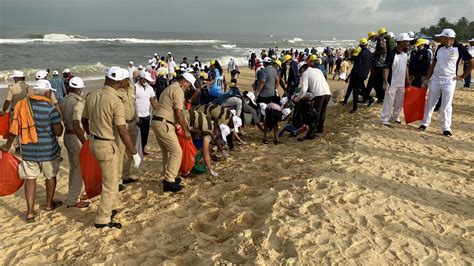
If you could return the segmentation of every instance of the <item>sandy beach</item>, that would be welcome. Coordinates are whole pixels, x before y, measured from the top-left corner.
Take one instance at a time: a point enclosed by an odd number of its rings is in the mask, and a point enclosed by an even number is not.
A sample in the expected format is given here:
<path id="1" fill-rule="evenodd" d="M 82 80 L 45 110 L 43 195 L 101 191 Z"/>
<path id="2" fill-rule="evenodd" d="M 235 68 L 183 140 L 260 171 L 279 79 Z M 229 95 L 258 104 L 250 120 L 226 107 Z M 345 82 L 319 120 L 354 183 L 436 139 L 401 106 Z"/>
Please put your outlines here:
<path id="1" fill-rule="evenodd" d="M 81 210 L 62 207 L 50 213 L 41 211 L 45 203 L 44 179 L 38 179 L 37 199 L 38 219 L 33 225 L 24 222 L 26 206 L 23 189 L 12 196 L 0 197 L 0 264 L 69 264 L 169 265 L 252 264 L 268 265 L 279 264 L 379 264 L 468 265 L 474 263 L 474 91 L 456 90 L 453 105 L 453 138 L 443 137 L 439 131 L 439 114 L 435 113 L 431 127 L 424 133 L 417 130 L 418 123 L 387 128 L 379 124 L 380 103 L 367 108 L 362 105 L 356 114 L 349 114 L 350 106 L 334 105 L 327 110 L 325 133 L 315 140 L 301 143 L 294 138 L 282 138 L 283 145 L 261 145 L 262 134 L 255 128 L 245 128 L 249 145 L 237 145 L 229 159 L 215 164 L 221 178 L 211 180 L 208 174 L 185 180 L 183 194 L 164 194 L 161 185 L 161 154 L 154 134 L 150 131 L 149 156 L 145 159 L 140 173 L 135 173 L 139 180 L 120 193 L 116 205 L 119 213 L 116 219 L 123 224 L 123 230 L 95 229 L 93 225 L 99 201 L 97 196 L 89 208 Z M 67 193 L 67 154 L 63 146 L 61 169 L 58 179 L 57 199 L 65 200 Z M 254 72 L 245 68 L 239 78 L 240 90 L 250 90 Z M 348 84 L 329 80 L 333 95 L 341 95 Z M 100 82 L 85 82 L 88 88 L 100 87 Z"/>

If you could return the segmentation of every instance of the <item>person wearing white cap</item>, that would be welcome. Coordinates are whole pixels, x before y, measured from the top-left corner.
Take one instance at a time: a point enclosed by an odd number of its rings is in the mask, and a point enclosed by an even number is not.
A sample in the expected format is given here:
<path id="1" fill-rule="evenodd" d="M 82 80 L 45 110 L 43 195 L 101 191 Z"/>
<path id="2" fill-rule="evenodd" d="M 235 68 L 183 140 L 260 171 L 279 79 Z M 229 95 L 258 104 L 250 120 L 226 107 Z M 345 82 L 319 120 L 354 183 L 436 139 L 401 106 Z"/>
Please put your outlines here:
<path id="1" fill-rule="evenodd" d="M 465 77 L 464 82 L 464 89 L 468 90 L 470 89 L 471 79 L 471 73 L 470 73 Z M 468 51 L 470 55 L 474 58 L 474 38 L 471 38 L 469 41 L 469 46 Z M 469 62 L 464 60 L 463 69 L 465 71 L 467 70 L 469 66 Z"/>
<path id="2" fill-rule="evenodd" d="M 81 173 L 79 158 L 81 148 L 86 140 L 81 124 L 82 113 L 84 108 L 84 101 L 81 95 L 84 88 L 84 83 L 82 79 L 78 77 L 75 77 L 70 80 L 69 93 L 60 104 L 63 111 L 62 119 L 65 127 L 64 140 L 64 144 L 67 150 L 69 163 L 68 195 L 65 203 L 67 207 L 84 208 L 89 207 L 89 202 L 80 200 L 84 185 Z"/>
<path id="3" fill-rule="evenodd" d="M 115 216 L 116 212 L 113 208 L 118 192 L 120 177 L 120 162 L 122 154 L 119 149 L 121 140 L 129 153 L 133 155 L 134 164 L 137 169 L 140 165 L 141 159 L 135 148 L 135 143 L 132 142 L 130 135 L 127 129 L 124 106 L 118 91 L 121 88 L 128 88 L 128 83 L 129 75 L 128 71 L 119 67 L 111 67 L 107 72 L 105 79 L 105 83 L 103 88 L 92 92 L 87 95 L 82 116 L 82 124 L 90 139 L 90 148 L 92 153 L 99 163 L 102 175 L 102 190 L 100 203 L 95 221 L 95 228 L 109 227 L 114 228 L 122 228 L 121 223 L 111 222 L 111 217 Z"/>
<path id="4" fill-rule="evenodd" d="M 168 86 L 162 93 L 159 99 L 157 109 L 152 111 L 152 119 L 151 126 L 157 138 L 158 143 L 161 149 L 163 157 L 163 164 L 162 175 L 164 176 L 163 185 L 164 192 L 177 192 L 181 190 L 180 180 L 177 177 L 181 163 L 182 156 L 182 152 L 176 132 L 176 125 L 180 125 L 184 132 L 187 138 L 192 138 L 183 114 L 185 98 L 184 93 L 192 88 L 195 89 L 194 84 L 196 80 L 192 74 L 186 73 L 176 78 L 176 82 Z"/>
<path id="5" fill-rule="evenodd" d="M 143 72 L 140 77 L 139 81 L 135 84 L 136 102 L 137 111 L 139 120 L 138 123 L 140 130 L 142 146 L 142 151 L 144 155 L 149 155 L 145 150 L 148 140 L 149 131 L 151 119 L 150 114 L 150 107 L 153 107 L 154 110 L 158 108 L 158 104 L 155 92 L 149 84 L 154 81 L 151 76 L 151 74 L 147 72 Z"/>
<path id="6" fill-rule="evenodd" d="M 56 93 L 58 93 L 57 89 L 53 88 L 53 92 L 55 93 L 48 93 L 48 97 L 50 97 L 50 102 L 57 108 L 58 112 L 62 115 L 62 114 L 58 99 L 56 97 Z M 48 76 L 48 72 L 44 70 L 40 70 L 36 72 L 35 77 L 35 78 L 37 81 L 42 80 L 46 80 L 47 76 Z M 30 94 L 32 92 L 28 91 L 26 91 Z"/>
<path id="7" fill-rule="evenodd" d="M 66 94 L 69 92 L 67 91 L 69 87 L 68 88 L 69 84 L 69 81 L 73 76 L 70 69 L 67 68 L 63 70 L 63 81 L 66 88 Z"/>
<path id="8" fill-rule="evenodd" d="M 445 29 L 435 37 L 440 37 L 440 45 L 435 54 L 428 76 L 430 80 L 428 88 L 429 92 L 426 104 L 423 121 L 418 129 L 425 130 L 430 123 L 433 112 L 437 102 L 441 94 L 440 121 L 443 135 L 448 137 L 452 136 L 451 130 L 452 102 L 457 79 L 462 81 L 472 70 L 474 62 L 473 58 L 469 53 L 465 46 L 455 41 L 456 34 L 454 30 L 450 29 Z M 461 58 L 464 62 L 468 62 L 468 67 L 459 77 L 457 73 L 457 67 Z"/>
<path id="9" fill-rule="evenodd" d="M 130 77 L 130 81 L 133 85 L 134 79 L 134 74 L 136 71 L 136 67 L 134 66 L 134 62 L 132 61 L 130 61 L 128 65 L 128 69 Z"/>
<path id="10" fill-rule="evenodd" d="M 410 85 L 410 82 L 408 70 L 408 56 L 405 52 L 413 38 L 412 38 L 406 33 L 402 33 L 396 38 L 397 44 L 394 50 L 388 53 L 385 61 L 384 72 L 384 85 L 385 95 L 382 109 L 381 110 L 381 123 L 386 126 L 390 126 L 390 121 L 394 121 L 397 123 L 401 123 L 399 118 L 403 105 L 404 101 L 405 87 Z"/>
<path id="11" fill-rule="evenodd" d="M 34 222 L 35 218 L 35 204 L 36 180 L 39 176 L 43 176 L 47 179 L 45 183 L 46 189 L 46 206 L 45 211 L 51 211 L 62 205 L 62 202 L 54 200 L 54 194 L 56 186 L 56 178 L 59 168 L 60 147 L 57 138 L 63 134 L 63 127 L 61 123 L 61 118 L 55 107 L 51 104 L 48 95 L 52 89 L 50 82 L 46 80 L 38 80 L 32 89 L 31 95 L 19 101 L 15 107 L 13 120 L 10 126 L 10 134 L 6 143 L 0 149 L 3 151 L 8 151 L 13 143 L 13 139 L 17 136 L 21 138 L 22 161 L 19 167 L 19 175 L 21 179 L 25 179 L 25 196 L 27 204 L 26 222 Z M 28 119 L 24 117 L 32 117 L 32 121 Z"/>
<path id="12" fill-rule="evenodd" d="M 168 76 L 167 77 L 169 82 L 173 77 L 174 72 L 175 74 L 175 68 L 177 65 L 175 61 L 174 60 L 173 56 L 169 53 L 166 60 L 167 60 L 168 74 Z"/>
<path id="13" fill-rule="evenodd" d="M 264 69 L 259 72 L 258 83 L 256 91 L 257 99 L 257 103 L 263 102 L 269 104 L 267 103 L 273 102 L 278 103 L 279 101 L 278 92 L 277 92 L 280 81 L 278 70 L 272 64 L 272 59 L 266 56 L 263 60 Z"/>
<path id="14" fill-rule="evenodd" d="M 260 129 L 263 133 L 264 131 L 264 127 L 262 122 L 260 122 L 260 117 L 258 111 L 258 106 L 256 102 L 256 97 L 254 93 L 252 92 L 245 91 L 241 94 L 243 95 L 242 100 L 242 110 L 244 114 L 250 114 L 252 117 L 251 124 L 256 125 L 258 129 Z M 245 120 L 245 115 L 241 117 Z M 242 123 L 246 124 L 246 121 Z"/>
<path id="15" fill-rule="evenodd" d="M 54 93 L 56 98 L 60 104 L 64 99 L 66 95 L 66 87 L 63 81 L 59 76 L 59 75 L 58 71 L 53 71 L 53 77 L 49 80 L 50 82 L 52 87 L 56 90 Z"/>

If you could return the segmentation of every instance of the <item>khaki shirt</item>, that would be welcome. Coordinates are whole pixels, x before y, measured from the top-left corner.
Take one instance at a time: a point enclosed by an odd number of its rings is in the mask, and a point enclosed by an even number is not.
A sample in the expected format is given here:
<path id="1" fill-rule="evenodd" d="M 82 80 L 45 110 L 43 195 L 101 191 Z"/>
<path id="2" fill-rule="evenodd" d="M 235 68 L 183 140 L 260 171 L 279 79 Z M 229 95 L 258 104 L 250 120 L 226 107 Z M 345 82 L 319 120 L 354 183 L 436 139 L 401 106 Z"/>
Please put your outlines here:
<path id="1" fill-rule="evenodd" d="M 128 124 L 129 123 L 136 122 L 137 117 L 136 110 L 136 102 L 135 89 L 133 85 L 129 85 L 131 86 L 127 90 L 123 89 L 119 89 L 118 92 L 122 99 L 124 105 L 125 117 L 125 118 Z"/>
<path id="2" fill-rule="evenodd" d="M 8 86 L 8 90 L 7 95 L 5 100 L 10 101 L 11 103 L 11 110 L 14 110 L 15 107 L 18 102 L 23 99 L 27 97 L 27 91 L 33 88 L 27 84 L 23 81 L 20 81 Z"/>
<path id="3" fill-rule="evenodd" d="M 172 84 L 165 89 L 160 96 L 158 104 L 158 108 L 152 112 L 153 116 L 161 117 L 175 124 L 178 124 L 178 119 L 175 115 L 174 110 L 183 110 L 185 101 L 184 90 L 180 86 L 178 82 Z"/>
<path id="4" fill-rule="evenodd" d="M 116 90 L 109 86 L 104 86 L 103 88 L 92 92 L 87 95 L 83 112 L 82 117 L 89 120 L 89 130 L 91 134 L 104 139 L 115 140 L 118 135 L 116 131 L 116 126 L 126 125 L 124 107 L 122 98 Z"/>
<path id="5" fill-rule="evenodd" d="M 76 120 L 81 121 L 82 115 L 84 108 L 84 100 L 80 95 L 71 92 L 66 96 L 61 104 L 62 115 L 62 119 L 64 123 L 66 130 L 72 130 L 73 128 L 73 121 Z"/>

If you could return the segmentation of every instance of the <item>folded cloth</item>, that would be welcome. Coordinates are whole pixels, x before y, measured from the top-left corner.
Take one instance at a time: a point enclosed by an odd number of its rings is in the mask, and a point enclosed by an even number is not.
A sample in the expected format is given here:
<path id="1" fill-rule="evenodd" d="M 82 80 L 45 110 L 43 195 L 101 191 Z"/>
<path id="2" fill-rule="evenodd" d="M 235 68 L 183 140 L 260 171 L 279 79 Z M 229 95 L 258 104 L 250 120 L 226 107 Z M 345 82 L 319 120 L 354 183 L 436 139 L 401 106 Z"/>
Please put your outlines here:
<path id="1" fill-rule="evenodd" d="M 21 144 L 38 143 L 38 137 L 36 128 L 30 103 L 30 99 L 41 101 L 52 102 L 48 98 L 41 96 L 33 95 L 19 101 L 15 107 L 12 122 L 10 126 L 10 133 L 17 136 L 21 136 Z"/>

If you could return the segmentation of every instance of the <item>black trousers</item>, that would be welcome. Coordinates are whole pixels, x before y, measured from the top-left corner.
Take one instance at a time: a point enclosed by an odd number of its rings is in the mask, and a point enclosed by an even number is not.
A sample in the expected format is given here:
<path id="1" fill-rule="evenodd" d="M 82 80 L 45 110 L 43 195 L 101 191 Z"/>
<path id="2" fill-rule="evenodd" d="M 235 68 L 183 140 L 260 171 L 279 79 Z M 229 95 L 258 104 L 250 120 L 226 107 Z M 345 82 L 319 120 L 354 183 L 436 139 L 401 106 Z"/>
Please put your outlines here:
<path id="1" fill-rule="evenodd" d="M 365 81 L 360 78 L 355 76 L 351 76 L 350 79 L 348 88 L 345 96 L 344 101 L 346 104 L 348 100 L 351 93 L 352 91 L 353 99 L 353 106 L 352 110 L 355 111 L 357 110 L 358 100 L 359 93 L 363 91 L 364 87 L 364 82 Z"/>
<path id="2" fill-rule="evenodd" d="M 139 117 L 139 125 L 141 138 L 142 144 L 142 151 L 144 151 L 148 141 L 149 130 L 150 126 L 150 120 L 151 122 L 150 116 L 146 117 Z"/>
<path id="3" fill-rule="evenodd" d="M 376 94 L 376 96 L 378 100 L 378 102 L 382 102 L 384 100 L 385 92 L 383 88 L 383 74 L 384 70 L 383 67 L 375 67 L 374 70 L 374 84 L 373 84 Z M 364 100 L 366 100 L 370 97 L 370 93 L 371 91 L 366 90 L 366 94 L 364 96 Z"/>
<path id="4" fill-rule="evenodd" d="M 309 129 L 307 133 L 307 137 L 311 138 L 315 138 L 316 133 L 322 133 L 324 129 L 325 116 L 327 107 L 331 97 L 331 95 L 324 95 L 322 96 L 317 96 L 312 100 L 310 112 L 310 118 Z"/>

